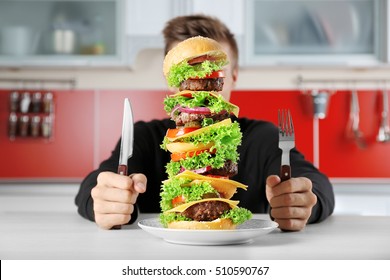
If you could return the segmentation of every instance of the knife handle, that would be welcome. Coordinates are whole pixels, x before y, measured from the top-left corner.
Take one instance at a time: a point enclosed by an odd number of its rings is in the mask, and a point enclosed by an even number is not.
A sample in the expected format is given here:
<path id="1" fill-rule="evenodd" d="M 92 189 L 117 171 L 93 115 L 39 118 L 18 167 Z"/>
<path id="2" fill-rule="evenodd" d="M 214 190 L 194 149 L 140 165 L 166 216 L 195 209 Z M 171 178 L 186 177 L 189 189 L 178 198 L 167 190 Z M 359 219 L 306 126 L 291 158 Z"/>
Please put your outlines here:
<path id="1" fill-rule="evenodd" d="M 127 176 L 128 174 L 128 170 L 127 165 L 119 165 L 118 167 L 118 171 L 117 173 L 121 175 Z M 120 225 L 116 225 L 111 228 L 112 229 L 120 229 L 123 227 Z"/>
<path id="2" fill-rule="evenodd" d="M 287 180 L 291 178 L 291 167 L 288 165 L 282 165 L 280 171 L 280 177 L 282 182 Z"/>
<path id="3" fill-rule="evenodd" d="M 118 168 L 118 174 L 127 176 L 128 174 L 128 170 L 127 165 L 119 165 Z"/>

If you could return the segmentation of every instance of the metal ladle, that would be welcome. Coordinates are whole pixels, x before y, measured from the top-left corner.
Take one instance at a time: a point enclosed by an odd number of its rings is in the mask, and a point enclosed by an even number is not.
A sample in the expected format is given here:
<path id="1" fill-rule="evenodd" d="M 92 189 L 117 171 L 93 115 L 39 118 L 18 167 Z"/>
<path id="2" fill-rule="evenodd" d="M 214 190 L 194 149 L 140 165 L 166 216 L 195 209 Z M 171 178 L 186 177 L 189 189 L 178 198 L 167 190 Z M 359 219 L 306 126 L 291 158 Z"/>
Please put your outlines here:
<path id="1" fill-rule="evenodd" d="M 387 90 L 384 89 L 382 92 L 382 101 L 383 105 L 382 106 L 381 121 L 377 137 L 377 141 L 382 143 L 390 141 L 390 133 L 389 116 L 388 118 L 389 110 L 388 97 Z"/>
<path id="2" fill-rule="evenodd" d="M 352 132 L 352 134 L 358 147 L 362 149 L 366 148 L 367 145 L 362 132 L 359 127 L 360 118 L 359 115 L 360 113 L 358 96 L 357 92 L 354 88 L 351 93 L 351 100 L 350 117 Z"/>

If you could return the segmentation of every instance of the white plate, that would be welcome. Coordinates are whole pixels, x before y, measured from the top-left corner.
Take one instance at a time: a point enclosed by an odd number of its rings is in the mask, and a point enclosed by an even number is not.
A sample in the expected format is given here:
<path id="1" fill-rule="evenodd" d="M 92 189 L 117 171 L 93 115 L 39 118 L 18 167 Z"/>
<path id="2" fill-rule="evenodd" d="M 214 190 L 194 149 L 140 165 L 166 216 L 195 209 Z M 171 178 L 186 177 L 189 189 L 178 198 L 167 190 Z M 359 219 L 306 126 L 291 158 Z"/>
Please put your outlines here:
<path id="1" fill-rule="evenodd" d="M 240 244 L 250 242 L 254 239 L 266 234 L 278 227 L 278 223 L 268 220 L 252 219 L 240 225 L 234 230 L 195 230 L 173 229 L 164 228 L 157 218 L 148 219 L 142 220 L 137 224 L 145 231 L 166 241 L 171 243 L 193 245 L 219 245 Z"/>

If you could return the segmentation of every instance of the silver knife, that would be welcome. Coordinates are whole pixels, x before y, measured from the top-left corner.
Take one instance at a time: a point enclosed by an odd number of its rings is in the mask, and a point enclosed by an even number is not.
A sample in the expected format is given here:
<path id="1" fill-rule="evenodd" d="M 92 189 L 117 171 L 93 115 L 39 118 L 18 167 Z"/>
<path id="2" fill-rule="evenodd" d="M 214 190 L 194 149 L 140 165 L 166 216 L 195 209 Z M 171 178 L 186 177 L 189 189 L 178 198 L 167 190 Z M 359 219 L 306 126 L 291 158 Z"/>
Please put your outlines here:
<path id="1" fill-rule="evenodd" d="M 125 98 L 124 103 L 123 119 L 122 130 L 121 143 L 119 159 L 118 174 L 123 175 L 128 175 L 128 169 L 127 165 L 128 159 L 132 157 L 133 153 L 134 131 L 134 127 L 132 110 L 130 102 L 128 98 Z"/>
<path id="2" fill-rule="evenodd" d="M 126 176 L 128 175 L 128 168 L 127 164 L 128 160 L 133 154 L 134 130 L 133 114 L 130 102 L 128 98 L 125 98 L 124 103 L 123 117 L 122 130 L 121 142 L 119 160 L 118 170 L 118 174 Z M 121 229 L 121 225 L 116 225 L 111 228 L 114 229 Z"/>

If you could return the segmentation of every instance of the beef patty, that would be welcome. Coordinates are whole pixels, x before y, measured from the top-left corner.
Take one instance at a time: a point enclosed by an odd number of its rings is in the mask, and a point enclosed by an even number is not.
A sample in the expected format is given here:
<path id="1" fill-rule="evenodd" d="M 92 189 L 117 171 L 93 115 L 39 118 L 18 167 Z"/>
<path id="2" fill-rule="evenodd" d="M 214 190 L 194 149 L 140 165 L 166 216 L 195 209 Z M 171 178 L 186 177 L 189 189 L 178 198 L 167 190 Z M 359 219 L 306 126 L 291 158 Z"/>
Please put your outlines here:
<path id="1" fill-rule="evenodd" d="M 212 221 L 218 218 L 226 211 L 231 209 L 231 208 L 228 203 L 220 201 L 204 201 L 206 202 L 201 202 L 193 205 L 185 210 L 185 211 L 181 213 L 186 217 L 196 221 Z"/>
<path id="2" fill-rule="evenodd" d="M 203 119 L 208 118 L 213 119 L 214 123 L 215 122 L 221 121 L 230 117 L 230 115 L 227 111 L 223 111 L 217 114 L 200 114 L 188 113 L 182 112 L 177 115 L 173 117 L 173 121 L 175 121 L 177 127 L 184 126 L 195 126 L 201 127 L 201 122 L 202 124 Z"/>
<path id="3" fill-rule="evenodd" d="M 206 174 L 221 176 L 227 177 L 231 177 L 237 175 L 238 171 L 238 165 L 230 160 L 226 160 L 223 167 L 216 169 L 215 168 L 210 170 L 203 174 L 201 175 L 208 175 Z"/>
<path id="4" fill-rule="evenodd" d="M 197 91 L 222 91 L 224 83 L 224 78 L 212 78 L 208 79 L 189 79 L 182 82 L 180 86 L 180 91 L 186 90 Z"/>

